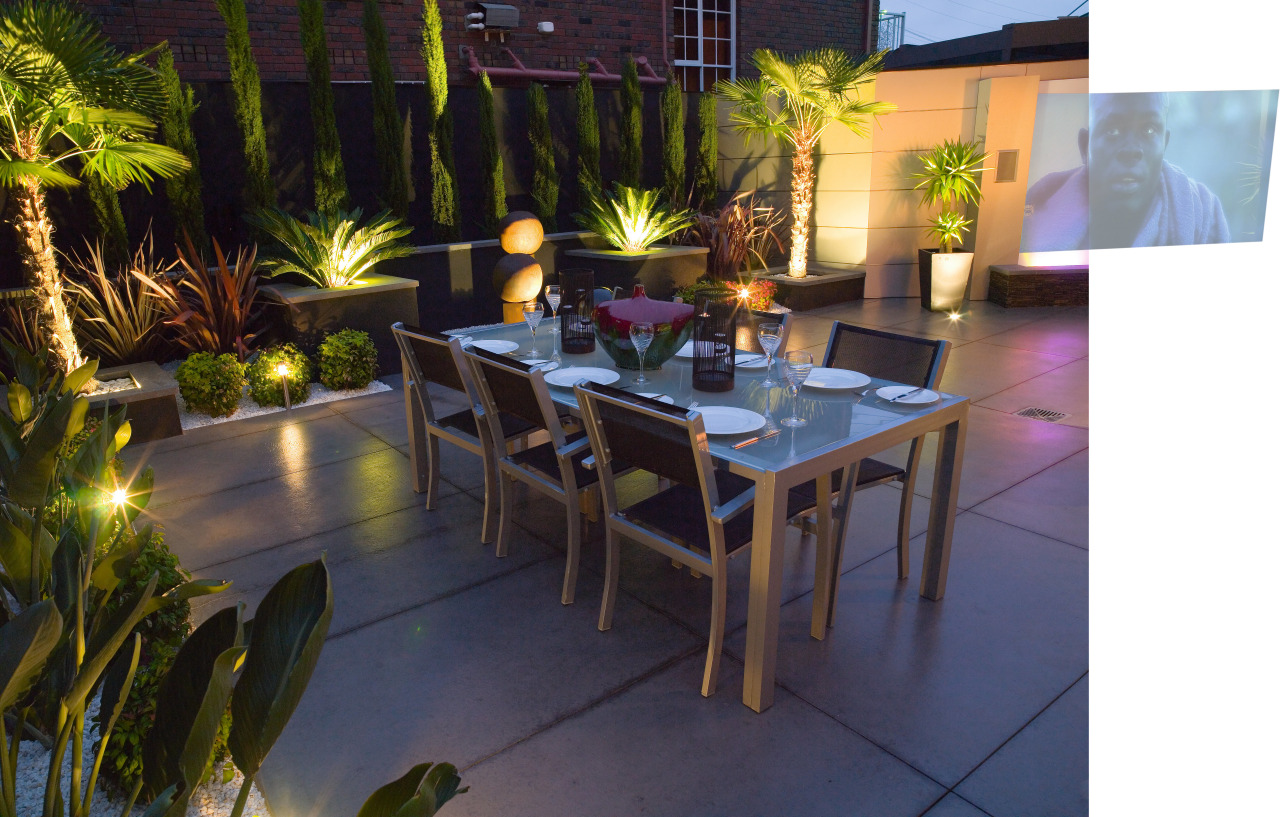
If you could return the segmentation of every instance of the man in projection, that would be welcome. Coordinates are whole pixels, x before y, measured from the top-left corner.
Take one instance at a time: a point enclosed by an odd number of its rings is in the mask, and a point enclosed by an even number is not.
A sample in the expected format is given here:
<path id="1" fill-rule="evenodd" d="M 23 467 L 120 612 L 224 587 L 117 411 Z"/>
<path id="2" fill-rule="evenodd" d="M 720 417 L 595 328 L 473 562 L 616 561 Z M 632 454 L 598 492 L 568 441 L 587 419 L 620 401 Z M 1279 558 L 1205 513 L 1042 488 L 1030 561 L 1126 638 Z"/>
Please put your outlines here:
<path id="1" fill-rule="evenodd" d="M 1166 128 L 1169 95 L 1162 93 L 1132 93 L 1128 94 L 1096 94 L 1090 96 L 1090 127 L 1079 130 L 1078 141 L 1083 167 L 1046 175 L 1028 190 L 1023 248 L 1028 251 L 1041 251 L 1220 243 L 1231 241 L 1222 204 L 1212 191 L 1163 159 L 1171 134 Z"/>

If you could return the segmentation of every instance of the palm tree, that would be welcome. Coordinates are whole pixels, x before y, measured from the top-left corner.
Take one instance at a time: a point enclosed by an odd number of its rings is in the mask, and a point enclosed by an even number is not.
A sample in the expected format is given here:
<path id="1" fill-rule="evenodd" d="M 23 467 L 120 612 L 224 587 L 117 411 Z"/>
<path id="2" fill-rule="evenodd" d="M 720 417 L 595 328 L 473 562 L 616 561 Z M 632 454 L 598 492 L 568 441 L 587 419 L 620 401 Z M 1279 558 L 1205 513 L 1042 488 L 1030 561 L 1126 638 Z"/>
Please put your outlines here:
<path id="1" fill-rule="evenodd" d="M 26 0 L 0 6 L 0 184 L 11 190 L 17 206 L 13 223 L 19 239 L 19 251 L 28 285 L 35 290 L 40 323 L 51 340 L 51 350 L 58 365 L 69 372 L 83 363 L 63 294 L 62 280 L 52 241 L 53 228 L 44 198 L 49 187 L 77 187 L 80 177 L 96 177 L 119 189 L 136 180 L 148 186 L 154 176 L 171 177 L 190 167 L 179 151 L 147 141 L 166 102 L 165 93 L 156 73 L 141 62 L 151 51 L 126 56 L 113 49 L 90 18 L 60 2 Z"/>
<path id="2" fill-rule="evenodd" d="M 788 275 L 801 279 L 806 275 L 809 224 L 815 179 L 814 152 L 823 133 L 831 123 L 842 123 L 858 136 L 868 136 L 867 119 L 897 109 L 890 103 L 859 99 L 857 88 L 874 80 L 880 70 L 886 51 L 877 52 L 857 60 L 837 48 L 823 48 L 788 58 L 765 48 L 755 51 L 751 62 L 760 73 L 759 79 L 721 80 L 713 90 L 736 107 L 729 119 L 749 139 L 753 135 L 771 136 L 792 146 L 791 243 Z"/>

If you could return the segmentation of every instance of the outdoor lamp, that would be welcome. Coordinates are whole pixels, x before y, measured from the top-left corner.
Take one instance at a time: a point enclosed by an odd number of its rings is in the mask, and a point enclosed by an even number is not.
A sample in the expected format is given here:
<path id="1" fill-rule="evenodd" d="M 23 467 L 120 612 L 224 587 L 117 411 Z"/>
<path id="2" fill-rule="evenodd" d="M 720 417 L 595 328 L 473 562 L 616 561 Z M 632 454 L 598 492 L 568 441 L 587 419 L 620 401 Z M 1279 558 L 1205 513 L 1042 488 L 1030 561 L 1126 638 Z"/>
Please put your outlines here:
<path id="1" fill-rule="evenodd" d="M 281 362 L 276 365 L 276 373 L 281 379 L 284 400 L 286 410 L 291 410 L 291 403 L 289 394 L 287 378 L 289 371 L 288 363 Z"/>
<path id="2" fill-rule="evenodd" d="M 122 488 L 117 488 L 113 491 L 112 491 L 110 496 L 113 503 L 118 506 L 122 506 L 127 503 L 128 495 L 126 491 Z"/>

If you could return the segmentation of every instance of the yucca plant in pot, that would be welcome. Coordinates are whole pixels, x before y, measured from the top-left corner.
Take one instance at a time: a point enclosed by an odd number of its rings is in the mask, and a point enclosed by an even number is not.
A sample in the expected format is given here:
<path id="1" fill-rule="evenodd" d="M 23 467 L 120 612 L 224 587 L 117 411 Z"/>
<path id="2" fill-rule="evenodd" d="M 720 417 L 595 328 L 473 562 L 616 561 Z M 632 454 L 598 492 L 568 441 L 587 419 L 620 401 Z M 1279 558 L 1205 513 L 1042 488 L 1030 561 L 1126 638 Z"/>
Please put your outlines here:
<path id="1" fill-rule="evenodd" d="M 374 215 L 362 224 L 363 214 L 359 208 L 332 214 L 308 213 L 303 221 L 279 209 L 271 207 L 246 216 L 247 221 L 274 241 L 261 251 L 261 265 L 266 275 L 295 281 L 263 285 L 262 290 L 273 306 L 271 312 L 275 332 L 272 340 L 292 342 L 310 356 L 327 335 L 349 327 L 369 333 L 378 351 L 378 368 L 385 373 L 400 372 L 400 357 L 389 326 L 398 320 L 416 326 L 418 311 L 415 280 L 379 274 L 375 271 L 379 263 L 413 254 L 413 248 L 402 241 L 412 230 L 387 210 Z"/>
<path id="2" fill-rule="evenodd" d="M 980 202 L 982 197 L 977 174 L 983 172 L 983 163 L 990 154 L 983 153 L 977 142 L 946 140 L 932 148 L 921 157 L 922 169 L 911 176 L 919 181 L 914 188 L 922 191 L 922 205 L 928 207 L 941 203 L 944 207 L 929 223 L 928 234 L 938 240 L 938 249 L 922 249 L 918 250 L 921 302 L 923 307 L 933 311 L 956 311 L 962 306 L 973 262 L 974 253 L 956 249 L 973 222 L 958 208 Z"/>
<path id="3" fill-rule="evenodd" d="M 651 298 L 669 299 L 678 288 L 690 284 L 705 271 L 706 248 L 657 244 L 690 226 L 693 214 L 687 210 L 662 201 L 658 190 L 634 189 L 615 182 L 612 190 L 590 197 L 582 210 L 572 216 L 582 228 L 595 234 L 604 247 L 569 250 L 568 255 L 589 259 L 598 285 L 628 289 L 635 283 L 643 284 Z"/>

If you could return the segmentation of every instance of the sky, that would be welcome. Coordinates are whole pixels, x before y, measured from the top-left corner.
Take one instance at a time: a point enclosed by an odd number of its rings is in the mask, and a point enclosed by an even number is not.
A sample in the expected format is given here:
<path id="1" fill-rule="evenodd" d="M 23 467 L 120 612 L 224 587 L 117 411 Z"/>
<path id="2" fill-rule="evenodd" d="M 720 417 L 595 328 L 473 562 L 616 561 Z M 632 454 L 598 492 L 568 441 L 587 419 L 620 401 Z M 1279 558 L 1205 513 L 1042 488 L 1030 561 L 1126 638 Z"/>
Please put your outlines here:
<path id="1" fill-rule="evenodd" d="M 1089 11 L 1089 3 L 1077 0 L 881 0 L 881 12 L 906 13 L 904 44 L 922 44 L 998 30 L 1009 23 L 1048 20 L 1072 14 L 1078 15 Z"/>

